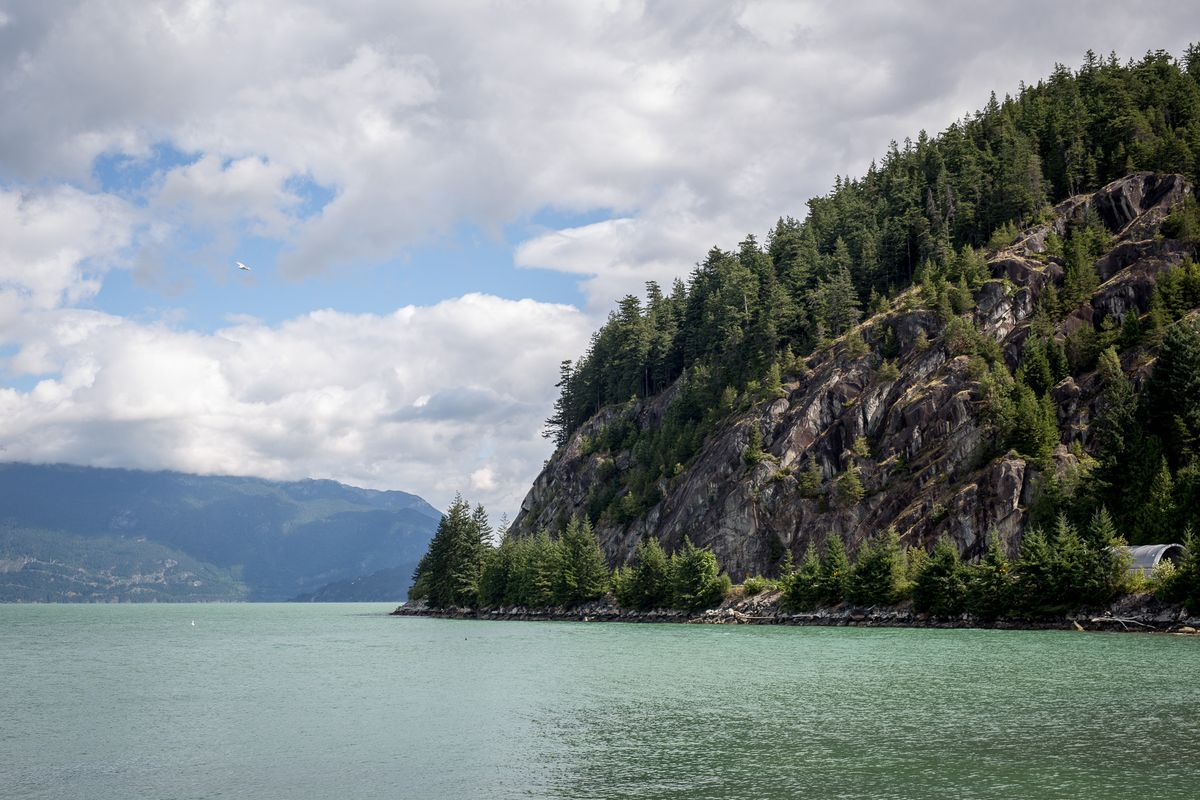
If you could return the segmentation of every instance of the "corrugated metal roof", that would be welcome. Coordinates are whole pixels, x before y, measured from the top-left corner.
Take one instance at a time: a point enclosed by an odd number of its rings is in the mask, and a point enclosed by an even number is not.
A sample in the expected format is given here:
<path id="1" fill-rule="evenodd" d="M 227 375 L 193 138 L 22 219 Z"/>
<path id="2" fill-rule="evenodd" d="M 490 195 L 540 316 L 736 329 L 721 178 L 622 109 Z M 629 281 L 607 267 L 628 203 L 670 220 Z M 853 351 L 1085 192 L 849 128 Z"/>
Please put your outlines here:
<path id="1" fill-rule="evenodd" d="M 1120 549 L 1130 556 L 1129 572 L 1139 572 L 1144 576 L 1149 577 L 1155 566 L 1165 559 L 1177 564 L 1185 552 L 1183 545 L 1176 543 L 1167 544 L 1132 546 L 1125 546 Z"/>

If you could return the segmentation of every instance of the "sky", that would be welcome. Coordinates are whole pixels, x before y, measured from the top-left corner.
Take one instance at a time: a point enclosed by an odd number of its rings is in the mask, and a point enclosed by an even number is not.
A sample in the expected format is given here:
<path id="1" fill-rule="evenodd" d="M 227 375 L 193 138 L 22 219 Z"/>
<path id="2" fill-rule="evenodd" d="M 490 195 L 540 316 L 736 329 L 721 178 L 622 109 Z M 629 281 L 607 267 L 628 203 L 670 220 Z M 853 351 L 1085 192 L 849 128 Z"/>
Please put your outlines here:
<path id="1" fill-rule="evenodd" d="M 1200 33 L 1200 5 L 1187 2 L 746 2 L 373 2 L 0 0 L 0 459 L 282 478 L 329 478 L 364 487 L 415 492 L 443 509 L 456 492 L 511 517 L 553 447 L 540 433 L 552 408 L 560 360 L 577 358 L 618 297 L 687 275 L 712 245 L 731 249 L 750 232 L 762 238 L 780 216 L 804 217 L 807 198 L 829 192 L 837 175 L 860 176 L 892 141 L 938 131 L 999 95 L 1047 76 L 1057 62 L 1078 67 L 1087 49 L 1128 59 L 1161 48 L 1178 56 Z"/>

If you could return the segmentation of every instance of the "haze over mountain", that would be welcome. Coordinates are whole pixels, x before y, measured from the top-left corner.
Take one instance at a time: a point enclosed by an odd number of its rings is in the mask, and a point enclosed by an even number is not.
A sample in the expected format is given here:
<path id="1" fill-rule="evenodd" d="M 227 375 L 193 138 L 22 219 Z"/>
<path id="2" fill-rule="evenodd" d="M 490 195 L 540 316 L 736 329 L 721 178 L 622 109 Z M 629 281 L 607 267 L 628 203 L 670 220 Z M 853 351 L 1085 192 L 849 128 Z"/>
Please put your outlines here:
<path id="1" fill-rule="evenodd" d="M 283 600 L 319 590 L 327 584 L 390 569 L 396 584 L 375 582 L 373 599 L 403 599 L 410 575 L 442 515 L 421 498 L 404 492 L 361 489 L 326 480 L 275 482 L 255 478 L 200 476 L 175 473 L 54 465 L 0 464 L 0 601 L 52 601 Z M 328 591 L 328 599 L 345 599 Z"/>

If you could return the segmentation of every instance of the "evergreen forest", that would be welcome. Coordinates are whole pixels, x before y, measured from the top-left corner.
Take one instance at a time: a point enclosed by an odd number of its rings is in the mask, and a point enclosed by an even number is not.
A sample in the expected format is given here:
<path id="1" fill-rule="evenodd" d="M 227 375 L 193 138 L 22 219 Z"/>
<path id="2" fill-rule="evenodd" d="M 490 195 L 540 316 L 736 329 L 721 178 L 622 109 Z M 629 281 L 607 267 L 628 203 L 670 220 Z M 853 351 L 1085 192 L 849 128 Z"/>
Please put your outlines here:
<path id="1" fill-rule="evenodd" d="M 1012 453 L 1042 473 L 1015 556 L 990 532 L 970 564 L 946 538 L 931 548 L 905 546 L 893 528 L 873 533 L 847 553 L 850 540 L 832 533 L 797 564 L 781 550 L 767 577 L 748 577 L 737 592 L 779 589 L 785 606 L 798 610 L 835 604 L 884 605 L 911 599 L 916 609 L 942 615 L 1042 615 L 1105 604 L 1123 593 L 1145 591 L 1200 607 L 1200 548 L 1193 546 L 1182 564 L 1141 580 L 1128 575 L 1118 545 L 1187 540 L 1200 528 L 1200 209 L 1193 189 L 1158 223 L 1155 241 L 1169 240 L 1187 255 L 1156 276 L 1150 301 L 1119 316 L 1081 315 L 1102 282 L 1096 262 L 1113 248 L 1115 231 L 1091 210 L 1048 235 L 1035 259 L 1061 269 L 1040 293 L 1019 350 L 1008 353 L 972 319 L 981 287 L 992 281 L 988 259 L 1017 242 L 1023 231 L 1052 219 L 1055 205 L 1136 172 L 1177 175 L 1194 188 L 1200 166 L 1200 44 L 1177 58 L 1160 50 L 1128 61 L 1088 53 L 1078 70 L 1060 66 L 1046 79 L 988 104 L 941 132 L 893 144 L 860 178 L 837 177 L 829 194 L 808 200 L 804 219 L 780 218 L 762 241 L 750 234 L 732 252 L 713 246 L 686 279 L 624 297 L 578 359 L 561 363 L 559 394 L 544 434 L 558 447 L 608 455 L 591 481 L 585 512 L 523 536 L 500 531 L 498 547 L 484 509 L 455 500 L 416 572 L 411 597 L 436 608 L 574 607 L 611 593 L 622 608 L 706 609 L 729 595 L 731 585 L 713 553 L 685 536 L 670 554 L 654 536 L 644 537 L 628 562 L 609 568 L 593 529 L 633 524 L 663 499 L 663 486 L 685 473 L 710 434 L 733 414 L 785 395 L 784 384 L 805 377 L 816 353 L 836 342 L 850 359 L 871 354 L 880 378 L 895 377 L 900 346 L 886 316 L 897 309 L 930 311 L 941 323 L 937 343 L 920 333 L 915 348 L 944 347 L 949 357 L 964 357 L 986 433 L 985 457 Z M 814 463 L 795 478 L 802 495 L 853 506 L 865 493 L 852 461 L 827 490 Z M 1069 378 L 1089 390 L 1096 412 L 1083 430 L 1062 430 L 1052 390 Z M 770 458 L 755 427 L 741 456 L 749 466 Z M 662 414 L 647 426 L 626 409 L 658 397 Z M 849 450 L 866 458 L 871 444 L 860 439 Z"/>
<path id="2" fill-rule="evenodd" d="M 1166 561 L 1149 577 L 1129 573 L 1112 518 L 1102 508 L 1080 529 L 1061 514 L 1050 530 L 1027 529 L 1019 557 L 1011 559 L 994 536 L 984 558 L 965 564 L 953 543 L 941 538 L 931 552 L 902 546 L 895 529 L 888 529 L 860 544 L 852 560 L 840 536 L 828 536 L 822 552 L 810 547 L 799 566 L 787 561 L 778 579 L 748 578 L 736 591 L 743 595 L 779 589 L 781 607 L 798 613 L 847 602 L 858 607 L 887 606 L 911 600 L 914 610 L 944 618 L 969 613 L 981 621 L 1014 616 L 1036 618 L 1104 606 L 1123 594 L 1154 592 L 1162 600 L 1200 608 L 1200 546 L 1189 531 L 1186 536 L 1187 552 L 1178 568 Z M 436 609 L 576 608 L 611 593 L 618 607 L 628 610 L 674 609 L 693 613 L 716 606 L 736 592 L 711 550 L 693 545 L 688 539 L 671 555 L 653 537 L 640 541 L 630 562 L 609 570 L 590 524 L 574 518 L 555 536 L 544 530 L 529 538 L 493 531 L 483 506 L 473 508 L 459 496 L 450 506 L 416 571 L 409 599 Z"/>
<path id="3" fill-rule="evenodd" d="M 783 380 L 804 374 L 810 354 L 841 336 L 851 356 L 874 349 L 882 358 L 881 374 L 893 369 L 898 347 L 885 325 L 881 338 L 865 343 L 859 322 L 890 307 L 903 292 L 905 304 L 939 311 L 949 352 L 970 355 L 989 422 L 993 454 L 1012 449 L 1033 462 L 1045 464 L 1062 439 L 1049 393 L 1055 383 L 1099 369 L 1102 382 L 1102 413 L 1075 477 L 1050 480 L 1033 520 L 1048 527 L 1060 511 L 1081 527 L 1104 505 L 1128 542 L 1153 542 L 1200 523 L 1200 391 L 1200 333 L 1192 313 L 1200 303 L 1200 268 L 1190 262 L 1160 279 L 1147 311 L 1056 336 L 1056 325 L 1089 300 L 1099 281 L 1093 262 L 1111 245 L 1112 232 L 1094 215 L 1046 242 L 1046 256 L 1065 264 L 1065 277 L 1042 296 L 1023 351 L 1014 362 L 971 324 L 974 294 L 988 277 L 986 255 L 1013 242 L 1021 229 L 1048 217 L 1053 204 L 1136 171 L 1180 174 L 1195 186 L 1200 155 L 1200 45 L 1192 45 L 1180 60 L 1160 50 L 1126 62 L 1089 53 L 1076 71 L 1060 65 L 1049 78 L 1001 100 L 993 95 L 983 109 L 952 124 L 941 135 L 896 143 L 860 178 L 837 178 L 829 195 L 809 199 L 805 219 L 781 218 L 762 241 L 750 234 L 733 252 L 713 247 L 685 281 L 677 279 L 667 291 L 651 281 L 643 298 L 627 294 L 576 361 L 561 363 L 558 398 L 544 433 L 561 448 L 596 412 L 672 392 L 662 423 L 644 429 L 626 415 L 581 442 L 585 451 L 633 453 L 632 467 L 603 474 L 588 500 L 586 514 L 593 523 L 631 523 L 661 500 L 661 485 L 683 472 L 713 429 L 737 409 L 780 394 Z M 1192 197 L 1167 218 L 1160 235 L 1200 244 L 1200 209 Z M 1134 351 L 1157 355 L 1152 380 L 1136 383 L 1121 371 L 1122 359 Z M 752 441 L 745 457 L 758 457 Z"/>

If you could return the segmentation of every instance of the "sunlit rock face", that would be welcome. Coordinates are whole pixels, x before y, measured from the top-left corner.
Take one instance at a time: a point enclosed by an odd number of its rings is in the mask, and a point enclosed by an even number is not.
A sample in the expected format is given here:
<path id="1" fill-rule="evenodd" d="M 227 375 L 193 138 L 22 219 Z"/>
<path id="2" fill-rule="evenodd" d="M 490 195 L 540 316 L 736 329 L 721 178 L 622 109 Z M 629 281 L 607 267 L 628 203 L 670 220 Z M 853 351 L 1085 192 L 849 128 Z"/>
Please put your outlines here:
<path id="1" fill-rule="evenodd" d="M 998 536 L 1013 552 L 1025 528 L 1029 505 L 1043 475 L 1014 452 L 999 452 L 989 433 L 980 384 L 967 356 L 955 355 L 937 312 L 919 309 L 912 290 L 898 297 L 888 311 L 865 320 L 860 328 L 867 354 L 852 357 L 842 339 L 812 354 L 803 375 L 784 376 L 785 397 L 765 399 L 723 420 L 684 471 L 659 485 L 664 499 L 637 520 L 621 525 L 600 520 L 596 531 L 611 564 L 627 561 L 641 538 L 653 535 L 670 550 L 688 536 L 697 544 L 710 546 L 734 581 L 752 574 L 773 574 L 788 551 L 799 560 L 811 543 L 820 546 L 829 535 L 841 535 L 850 548 L 891 525 L 909 546 L 929 546 L 940 536 L 950 537 L 967 557 L 982 553 L 990 536 Z M 975 294 L 974 324 L 982 333 L 996 340 L 1010 367 L 1016 366 L 1042 291 L 1063 281 L 1064 266 L 1044 251 L 1049 233 L 1061 236 L 1071 218 L 1093 211 L 1115 235 L 1110 250 L 1095 263 L 1102 282 L 1090 301 L 1057 325 L 1059 339 L 1083 325 L 1121 324 L 1125 314 L 1146 312 L 1156 277 L 1186 259 L 1187 247 L 1157 235 L 1170 208 L 1192 189 L 1181 176 L 1138 173 L 1057 205 L 1050 221 L 1023 232 L 1014 245 L 989 254 L 990 279 Z M 590 491 L 630 465 L 631 452 L 591 452 L 583 445 L 622 415 L 633 415 L 641 428 L 658 426 L 673 391 L 625 407 L 605 409 L 583 425 L 547 464 L 526 496 L 512 529 L 519 534 L 557 527 L 573 514 L 585 516 Z M 1075 441 L 1085 447 L 1098 387 L 1093 374 L 1064 379 L 1050 394 L 1057 407 L 1062 444 L 1054 455 L 1054 469 L 1068 469 L 1076 458 L 1065 446 Z M 897 378 L 881 375 L 880 345 L 887 327 L 899 347 Z M 866 491 L 859 503 L 840 499 L 836 481 L 853 465 Z M 758 429 L 766 458 L 749 465 L 743 457 L 753 429 Z M 814 464 L 824 479 L 818 492 L 802 492 L 799 477 Z M 861 439 L 867 443 L 866 455 L 854 444 Z"/>

